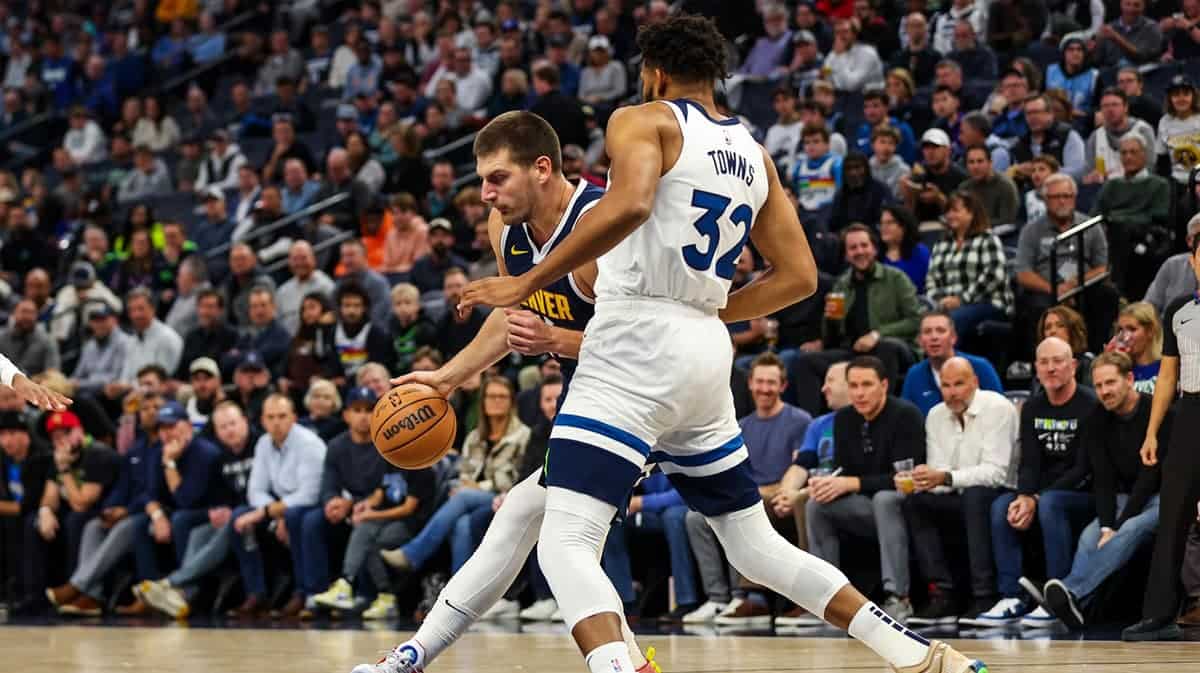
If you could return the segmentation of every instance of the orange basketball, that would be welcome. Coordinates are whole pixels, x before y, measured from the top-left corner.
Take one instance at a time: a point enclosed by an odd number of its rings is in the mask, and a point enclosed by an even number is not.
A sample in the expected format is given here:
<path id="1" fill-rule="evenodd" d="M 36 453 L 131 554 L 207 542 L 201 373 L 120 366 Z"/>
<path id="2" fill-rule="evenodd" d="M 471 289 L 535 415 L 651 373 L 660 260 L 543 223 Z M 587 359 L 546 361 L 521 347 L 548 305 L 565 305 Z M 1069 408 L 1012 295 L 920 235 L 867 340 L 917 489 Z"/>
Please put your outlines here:
<path id="1" fill-rule="evenodd" d="M 404 469 L 421 469 L 435 464 L 451 449 L 457 432 L 456 415 L 447 400 L 431 387 L 420 384 L 408 384 L 394 388 L 378 401 L 373 411 L 371 423 L 371 434 L 373 442 L 381 456 L 394 466 Z"/>

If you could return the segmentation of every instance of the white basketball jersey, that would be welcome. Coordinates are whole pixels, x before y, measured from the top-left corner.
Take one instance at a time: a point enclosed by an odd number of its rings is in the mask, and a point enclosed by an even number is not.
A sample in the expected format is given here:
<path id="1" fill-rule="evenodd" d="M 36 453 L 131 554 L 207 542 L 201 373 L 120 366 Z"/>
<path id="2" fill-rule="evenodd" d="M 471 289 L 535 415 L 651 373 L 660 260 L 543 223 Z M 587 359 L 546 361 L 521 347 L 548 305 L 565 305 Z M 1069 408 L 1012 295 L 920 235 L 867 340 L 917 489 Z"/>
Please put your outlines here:
<path id="1" fill-rule="evenodd" d="M 750 229 L 768 194 L 768 179 L 761 148 L 737 119 L 715 120 L 694 100 L 660 101 L 672 110 L 682 131 L 682 150 L 673 167 L 661 177 L 650 216 L 640 227 L 598 260 L 599 273 L 595 289 L 597 299 L 648 297 L 669 299 L 708 310 L 724 308 L 738 257 L 749 238 Z"/>

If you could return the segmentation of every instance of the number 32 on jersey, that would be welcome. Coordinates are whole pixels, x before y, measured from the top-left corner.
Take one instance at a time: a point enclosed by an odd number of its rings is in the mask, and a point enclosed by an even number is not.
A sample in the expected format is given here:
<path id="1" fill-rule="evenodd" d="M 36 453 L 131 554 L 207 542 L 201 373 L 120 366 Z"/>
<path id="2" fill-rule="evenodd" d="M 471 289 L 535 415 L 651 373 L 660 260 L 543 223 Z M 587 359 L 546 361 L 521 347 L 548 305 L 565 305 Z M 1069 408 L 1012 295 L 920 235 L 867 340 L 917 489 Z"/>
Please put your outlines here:
<path id="1" fill-rule="evenodd" d="M 731 280 L 734 275 L 737 260 L 749 236 L 753 211 L 749 205 L 741 204 L 729 210 L 732 202 L 730 198 L 708 191 L 694 190 L 690 205 L 703 209 L 703 214 L 692 224 L 704 239 L 699 245 L 690 244 L 682 248 L 683 258 L 690 267 L 703 272 L 711 270 L 722 279 Z M 721 218 L 726 216 L 732 225 L 733 233 L 738 237 L 736 243 L 717 258 L 722 236 Z"/>

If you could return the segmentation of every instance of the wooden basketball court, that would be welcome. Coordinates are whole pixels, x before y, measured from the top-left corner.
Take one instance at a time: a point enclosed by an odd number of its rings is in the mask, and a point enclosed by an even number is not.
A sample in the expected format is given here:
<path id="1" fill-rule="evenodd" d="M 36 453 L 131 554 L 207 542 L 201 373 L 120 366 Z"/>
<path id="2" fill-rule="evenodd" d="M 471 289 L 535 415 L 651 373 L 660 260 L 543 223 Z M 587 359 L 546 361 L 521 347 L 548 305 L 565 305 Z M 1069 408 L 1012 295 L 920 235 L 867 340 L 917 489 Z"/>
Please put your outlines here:
<path id="1" fill-rule="evenodd" d="M 270 630 L 189 628 L 179 625 L 147 628 L 58 625 L 51 627 L 0 627 L 0 670 L 24 673 L 162 673 L 349 673 L 354 664 L 376 659 L 404 634 L 388 630 L 372 631 L 303 629 Z M 868 649 L 846 638 L 647 636 L 642 639 L 644 646 L 655 646 L 664 673 L 809 673 L 850 671 L 883 672 L 887 670 Z M 992 672 L 1048 673 L 1066 671 L 1140 672 L 1200 671 L 1200 642 L 1137 644 L 1096 641 L 957 640 L 956 645 L 969 654 L 985 659 Z M 471 633 L 432 666 L 429 673 L 583 672 L 582 662 L 563 633 Z"/>

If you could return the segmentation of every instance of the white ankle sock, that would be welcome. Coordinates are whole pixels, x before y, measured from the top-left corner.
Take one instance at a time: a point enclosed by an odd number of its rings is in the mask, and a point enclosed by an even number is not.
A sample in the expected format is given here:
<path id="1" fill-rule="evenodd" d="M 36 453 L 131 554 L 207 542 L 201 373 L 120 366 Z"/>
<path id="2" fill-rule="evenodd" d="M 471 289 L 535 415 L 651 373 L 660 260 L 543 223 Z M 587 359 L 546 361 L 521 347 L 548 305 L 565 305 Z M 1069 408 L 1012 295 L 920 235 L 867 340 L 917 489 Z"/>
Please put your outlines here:
<path id="1" fill-rule="evenodd" d="M 426 652 L 420 643 L 414 638 L 401 644 L 398 648 L 402 651 L 407 651 L 412 655 L 416 657 L 415 661 L 410 662 L 415 664 L 417 669 L 423 669 L 427 661 Z"/>
<path id="2" fill-rule="evenodd" d="M 866 645 L 889 663 L 897 667 L 913 666 L 923 661 L 929 648 L 929 641 L 898 623 L 872 602 L 866 602 L 855 615 L 848 628 L 849 634 Z"/>
<path id="3" fill-rule="evenodd" d="M 586 655 L 585 660 L 591 673 L 635 673 L 636 670 L 631 660 L 628 645 L 623 641 L 618 641 L 599 646 Z"/>

